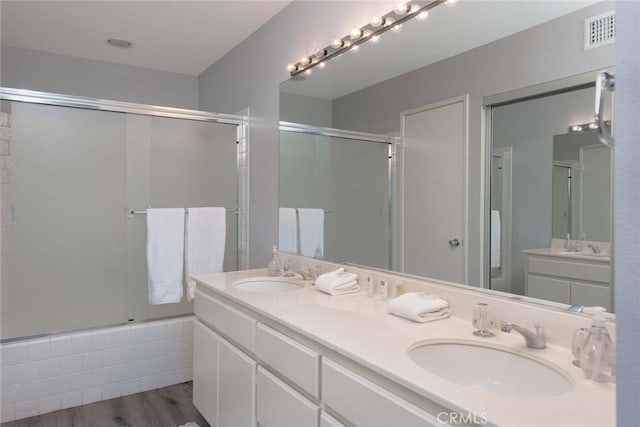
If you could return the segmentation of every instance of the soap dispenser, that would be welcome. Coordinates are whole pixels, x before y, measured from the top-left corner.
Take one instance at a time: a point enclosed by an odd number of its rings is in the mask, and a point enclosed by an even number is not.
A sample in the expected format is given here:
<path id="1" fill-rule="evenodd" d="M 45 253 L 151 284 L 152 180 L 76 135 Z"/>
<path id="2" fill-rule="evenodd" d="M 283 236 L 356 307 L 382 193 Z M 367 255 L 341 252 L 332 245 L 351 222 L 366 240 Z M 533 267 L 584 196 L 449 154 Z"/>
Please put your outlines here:
<path id="1" fill-rule="evenodd" d="M 604 314 L 606 310 L 602 307 L 594 307 L 590 309 L 593 314 L 593 322 L 584 343 L 580 358 L 582 369 L 588 379 L 598 382 L 605 383 L 615 381 L 615 348 L 611 338 L 607 330 L 605 322 Z"/>
<path id="2" fill-rule="evenodd" d="M 267 267 L 269 276 L 279 276 L 282 269 L 282 264 L 279 258 L 277 251 L 277 247 L 275 244 L 272 248 L 272 258 Z"/>

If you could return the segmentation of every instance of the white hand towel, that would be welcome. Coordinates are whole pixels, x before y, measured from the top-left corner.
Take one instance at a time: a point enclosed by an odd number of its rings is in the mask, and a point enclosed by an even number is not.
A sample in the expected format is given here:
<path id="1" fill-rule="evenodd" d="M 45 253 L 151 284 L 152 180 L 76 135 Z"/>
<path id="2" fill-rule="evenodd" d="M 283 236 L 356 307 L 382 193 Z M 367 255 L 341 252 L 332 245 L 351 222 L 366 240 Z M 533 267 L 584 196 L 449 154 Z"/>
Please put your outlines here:
<path id="1" fill-rule="evenodd" d="M 324 255 L 324 209 L 299 208 L 298 211 L 299 232 L 300 238 L 299 242 L 300 248 L 300 254 L 304 256 L 311 257 L 313 256 L 318 246 Z"/>
<path id="2" fill-rule="evenodd" d="M 496 210 L 491 210 L 490 225 L 490 258 L 491 268 L 500 268 L 501 264 L 501 225 L 500 212 Z"/>
<path id="3" fill-rule="evenodd" d="M 388 312 L 397 316 L 406 318 L 413 321 L 422 323 L 445 318 L 450 317 L 449 305 L 447 301 L 435 296 L 422 292 L 411 292 L 402 295 L 389 301 L 388 306 Z"/>
<path id="4" fill-rule="evenodd" d="M 280 251 L 298 254 L 298 235 L 297 216 L 296 209 L 292 208 L 285 208 L 279 207 L 279 232 L 278 247 Z"/>
<path id="5" fill-rule="evenodd" d="M 358 292 L 360 288 L 357 282 L 357 275 L 353 273 L 347 273 L 344 268 L 339 268 L 337 270 L 321 275 L 316 279 L 315 284 L 316 288 L 321 291 L 333 295 L 343 295 Z"/>
<path id="6" fill-rule="evenodd" d="M 194 300 L 196 284 L 192 277 L 198 274 L 213 272 L 223 272 L 226 236 L 226 207 L 206 207 L 204 208 L 188 208 L 186 221 L 185 264 L 185 281 L 187 285 L 187 297 L 189 301 Z"/>
<path id="7" fill-rule="evenodd" d="M 182 295 L 182 288 L 184 257 L 184 224 L 185 210 L 181 208 L 174 209 L 147 209 L 147 241 L 148 295 L 149 303 L 153 305 L 180 302 Z"/>

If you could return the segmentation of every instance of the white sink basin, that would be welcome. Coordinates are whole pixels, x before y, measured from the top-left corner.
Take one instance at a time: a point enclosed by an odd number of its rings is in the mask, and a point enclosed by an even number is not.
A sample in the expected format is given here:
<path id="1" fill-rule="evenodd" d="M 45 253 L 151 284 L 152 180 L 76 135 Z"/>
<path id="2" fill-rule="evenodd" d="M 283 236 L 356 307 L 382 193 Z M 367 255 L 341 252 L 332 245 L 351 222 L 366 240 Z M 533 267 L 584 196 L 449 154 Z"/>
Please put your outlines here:
<path id="1" fill-rule="evenodd" d="M 275 277 L 252 277 L 252 278 L 237 280 L 231 285 L 236 289 L 245 291 L 260 292 L 265 292 L 269 293 L 290 291 L 302 289 L 305 284 L 301 281 L 293 278 Z"/>
<path id="2" fill-rule="evenodd" d="M 538 397 L 556 396 L 568 393 L 573 389 L 574 384 L 568 375 L 544 362 L 502 348 L 479 345 L 469 342 L 433 341 L 416 345 L 410 348 L 408 353 L 413 362 L 429 372 L 452 382 L 486 391 L 519 396 Z"/>

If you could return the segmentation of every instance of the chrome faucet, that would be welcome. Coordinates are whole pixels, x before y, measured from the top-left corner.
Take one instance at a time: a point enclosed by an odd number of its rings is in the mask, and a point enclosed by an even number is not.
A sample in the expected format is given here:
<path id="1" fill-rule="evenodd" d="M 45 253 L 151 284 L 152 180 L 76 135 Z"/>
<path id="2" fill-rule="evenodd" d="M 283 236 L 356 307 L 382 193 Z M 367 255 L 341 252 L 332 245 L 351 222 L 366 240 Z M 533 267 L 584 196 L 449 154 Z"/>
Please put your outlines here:
<path id="1" fill-rule="evenodd" d="M 588 243 L 587 246 L 592 250 L 594 254 L 600 254 L 602 250 L 601 249 L 599 246 Z"/>
<path id="2" fill-rule="evenodd" d="M 310 268 L 307 272 L 302 270 L 291 264 L 290 260 L 287 260 L 283 266 L 283 277 L 294 277 L 296 273 L 302 276 L 302 280 L 309 280 L 313 279 L 313 275 Z"/>
<path id="3" fill-rule="evenodd" d="M 511 322 L 501 321 L 501 331 L 506 333 L 510 333 L 512 329 L 513 329 L 520 333 L 525 339 L 527 347 L 537 349 L 542 349 L 546 347 L 546 342 L 543 336 L 542 326 L 538 324 L 534 324 L 535 332 Z"/>

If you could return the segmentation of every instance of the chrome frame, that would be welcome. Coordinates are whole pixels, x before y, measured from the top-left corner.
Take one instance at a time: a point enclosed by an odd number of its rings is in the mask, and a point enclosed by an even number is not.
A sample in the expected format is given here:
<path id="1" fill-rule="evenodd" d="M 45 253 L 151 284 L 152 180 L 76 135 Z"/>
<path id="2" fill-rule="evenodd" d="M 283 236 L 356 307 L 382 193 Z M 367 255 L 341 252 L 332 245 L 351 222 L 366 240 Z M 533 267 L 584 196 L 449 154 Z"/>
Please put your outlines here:
<path id="1" fill-rule="evenodd" d="M 242 125 L 246 117 L 239 115 L 221 114 L 180 108 L 157 106 L 78 96 L 4 87 L 0 87 L 0 100 L 32 103 L 50 105 L 106 111 L 137 114 L 173 118 L 191 120 L 212 122 L 237 125 Z"/>
<path id="2" fill-rule="evenodd" d="M 334 128 L 315 126 L 283 121 L 279 121 L 279 130 L 283 131 L 300 133 L 348 139 L 370 142 L 390 144 L 399 144 L 402 138 L 371 133 L 353 131 Z"/>

